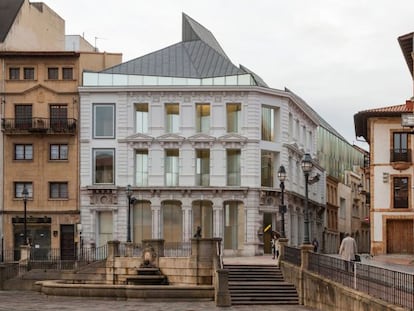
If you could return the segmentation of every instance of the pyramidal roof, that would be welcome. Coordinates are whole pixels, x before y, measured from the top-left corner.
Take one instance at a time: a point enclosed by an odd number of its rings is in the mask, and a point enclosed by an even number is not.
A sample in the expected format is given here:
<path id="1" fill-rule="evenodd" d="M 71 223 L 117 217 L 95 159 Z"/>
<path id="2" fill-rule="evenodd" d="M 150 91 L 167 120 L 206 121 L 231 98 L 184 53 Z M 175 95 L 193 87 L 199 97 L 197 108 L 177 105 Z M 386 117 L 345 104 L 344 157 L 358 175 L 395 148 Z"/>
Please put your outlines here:
<path id="1" fill-rule="evenodd" d="M 104 73 L 134 75 L 155 76 L 189 78 L 207 78 L 240 75 L 248 73 L 252 75 L 258 85 L 267 87 L 263 80 L 257 75 L 248 70 L 244 67 L 239 68 L 232 63 L 214 36 L 209 30 L 187 15 L 183 13 L 182 18 L 182 41 L 162 49 L 126 62 L 102 71 Z"/>

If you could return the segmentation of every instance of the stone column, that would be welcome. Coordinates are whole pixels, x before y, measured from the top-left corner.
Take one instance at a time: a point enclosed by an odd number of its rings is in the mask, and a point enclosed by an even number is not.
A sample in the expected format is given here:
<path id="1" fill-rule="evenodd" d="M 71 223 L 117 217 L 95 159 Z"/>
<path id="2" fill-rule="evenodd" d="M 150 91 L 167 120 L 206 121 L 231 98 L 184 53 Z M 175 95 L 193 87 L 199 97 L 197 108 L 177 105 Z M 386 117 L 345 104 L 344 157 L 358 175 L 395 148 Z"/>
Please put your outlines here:
<path id="1" fill-rule="evenodd" d="M 19 275 L 21 275 L 27 272 L 29 267 L 30 261 L 30 249 L 31 249 L 30 245 L 21 245 L 20 247 L 20 251 L 19 270 Z"/>
<path id="2" fill-rule="evenodd" d="M 313 251 L 313 245 L 311 244 L 305 244 L 301 245 L 301 269 L 304 270 L 308 270 L 309 262 L 309 252 Z"/>
<path id="3" fill-rule="evenodd" d="M 217 271 L 217 281 L 215 293 L 215 298 L 216 306 L 221 307 L 230 307 L 231 305 L 231 298 L 230 293 L 228 287 L 228 270 L 220 269 L 218 270 Z"/>
<path id="4" fill-rule="evenodd" d="M 284 259 L 285 246 L 287 245 L 288 241 L 288 239 L 286 238 L 279 238 L 279 243 L 280 247 L 279 252 L 279 256 L 276 262 L 276 265 L 280 266 L 280 261 Z"/>
<path id="5" fill-rule="evenodd" d="M 114 258 L 119 256 L 119 250 L 120 242 L 118 241 L 108 241 L 108 259 L 114 259 Z"/>
<path id="6" fill-rule="evenodd" d="M 161 220 L 161 207 L 159 204 L 161 203 L 155 203 L 155 202 L 151 205 L 152 215 L 152 236 L 153 238 L 158 239 L 161 237 L 161 226 L 160 228 Z"/>

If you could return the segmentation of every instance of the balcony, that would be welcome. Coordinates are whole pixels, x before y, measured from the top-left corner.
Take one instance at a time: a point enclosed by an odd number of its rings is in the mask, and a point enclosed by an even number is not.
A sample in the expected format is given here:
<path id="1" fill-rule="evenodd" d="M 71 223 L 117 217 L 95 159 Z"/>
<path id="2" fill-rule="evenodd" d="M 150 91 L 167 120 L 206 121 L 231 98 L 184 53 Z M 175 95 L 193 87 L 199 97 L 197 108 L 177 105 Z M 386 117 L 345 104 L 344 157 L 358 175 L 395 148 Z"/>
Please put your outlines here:
<path id="1" fill-rule="evenodd" d="M 412 149 L 406 149 L 396 148 L 390 150 L 390 162 L 394 169 L 399 170 L 404 170 L 410 167 L 412 161 L 411 150 Z"/>
<path id="2" fill-rule="evenodd" d="M 10 135 L 17 134 L 44 134 L 53 135 L 57 134 L 76 135 L 76 119 L 60 118 L 61 119 L 39 118 L 20 118 L 16 119 L 12 118 L 2 118 L 2 131 L 6 134 Z"/>

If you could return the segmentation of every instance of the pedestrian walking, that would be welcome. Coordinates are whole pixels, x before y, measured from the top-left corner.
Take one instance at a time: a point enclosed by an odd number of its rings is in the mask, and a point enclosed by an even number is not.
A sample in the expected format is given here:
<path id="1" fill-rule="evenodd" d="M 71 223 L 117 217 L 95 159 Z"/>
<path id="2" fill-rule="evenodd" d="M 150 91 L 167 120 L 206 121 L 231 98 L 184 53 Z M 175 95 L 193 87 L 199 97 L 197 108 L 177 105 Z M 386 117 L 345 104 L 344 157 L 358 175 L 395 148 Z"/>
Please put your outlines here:
<path id="1" fill-rule="evenodd" d="M 355 255 L 357 252 L 357 246 L 355 241 L 354 238 L 349 235 L 349 233 L 345 233 L 345 237 L 342 241 L 339 249 L 339 253 L 341 257 L 345 262 L 345 267 L 346 271 L 349 271 L 349 266 L 353 267 L 353 263 L 351 262 L 355 260 Z"/>

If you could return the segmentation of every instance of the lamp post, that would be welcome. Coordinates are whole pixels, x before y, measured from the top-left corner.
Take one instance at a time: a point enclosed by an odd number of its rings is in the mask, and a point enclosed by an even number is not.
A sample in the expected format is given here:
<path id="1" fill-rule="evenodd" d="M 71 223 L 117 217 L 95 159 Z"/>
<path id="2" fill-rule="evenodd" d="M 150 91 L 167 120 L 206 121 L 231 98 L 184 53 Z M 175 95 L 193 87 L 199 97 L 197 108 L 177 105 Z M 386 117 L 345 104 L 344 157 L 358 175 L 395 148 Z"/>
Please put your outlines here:
<path id="1" fill-rule="evenodd" d="M 24 205 L 24 241 L 25 245 L 28 245 L 27 234 L 27 205 L 28 191 L 25 185 L 22 192 L 22 194 Z"/>
<path id="2" fill-rule="evenodd" d="M 308 203 L 309 199 L 308 197 L 308 193 L 309 175 L 313 167 L 312 159 L 309 153 L 306 153 L 303 158 L 301 163 L 302 169 L 304 173 L 305 179 L 305 199 L 304 220 L 304 238 L 303 243 L 306 244 L 310 244 L 309 235 L 309 220 Z"/>
<path id="3" fill-rule="evenodd" d="M 281 215 L 281 220 L 282 224 L 281 232 L 282 238 L 285 238 L 286 237 L 285 232 L 285 220 L 284 215 L 286 212 L 286 207 L 284 203 L 284 194 L 285 186 L 284 182 L 286 179 L 286 173 L 285 169 L 283 165 L 282 164 L 279 168 L 278 173 L 278 177 L 280 181 L 281 197 L 281 203 L 279 207 L 279 212 Z"/>
<path id="4" fill-rule="evenodd" d="M 130 220 L 131 212 L 131 202 L 132 194 L 131 185 L 127 185 L 126 194 L 127 194 L 128 202 L 128 207 L 127 224 L 127 242 L 131 242 L 131 218 Z"/>

